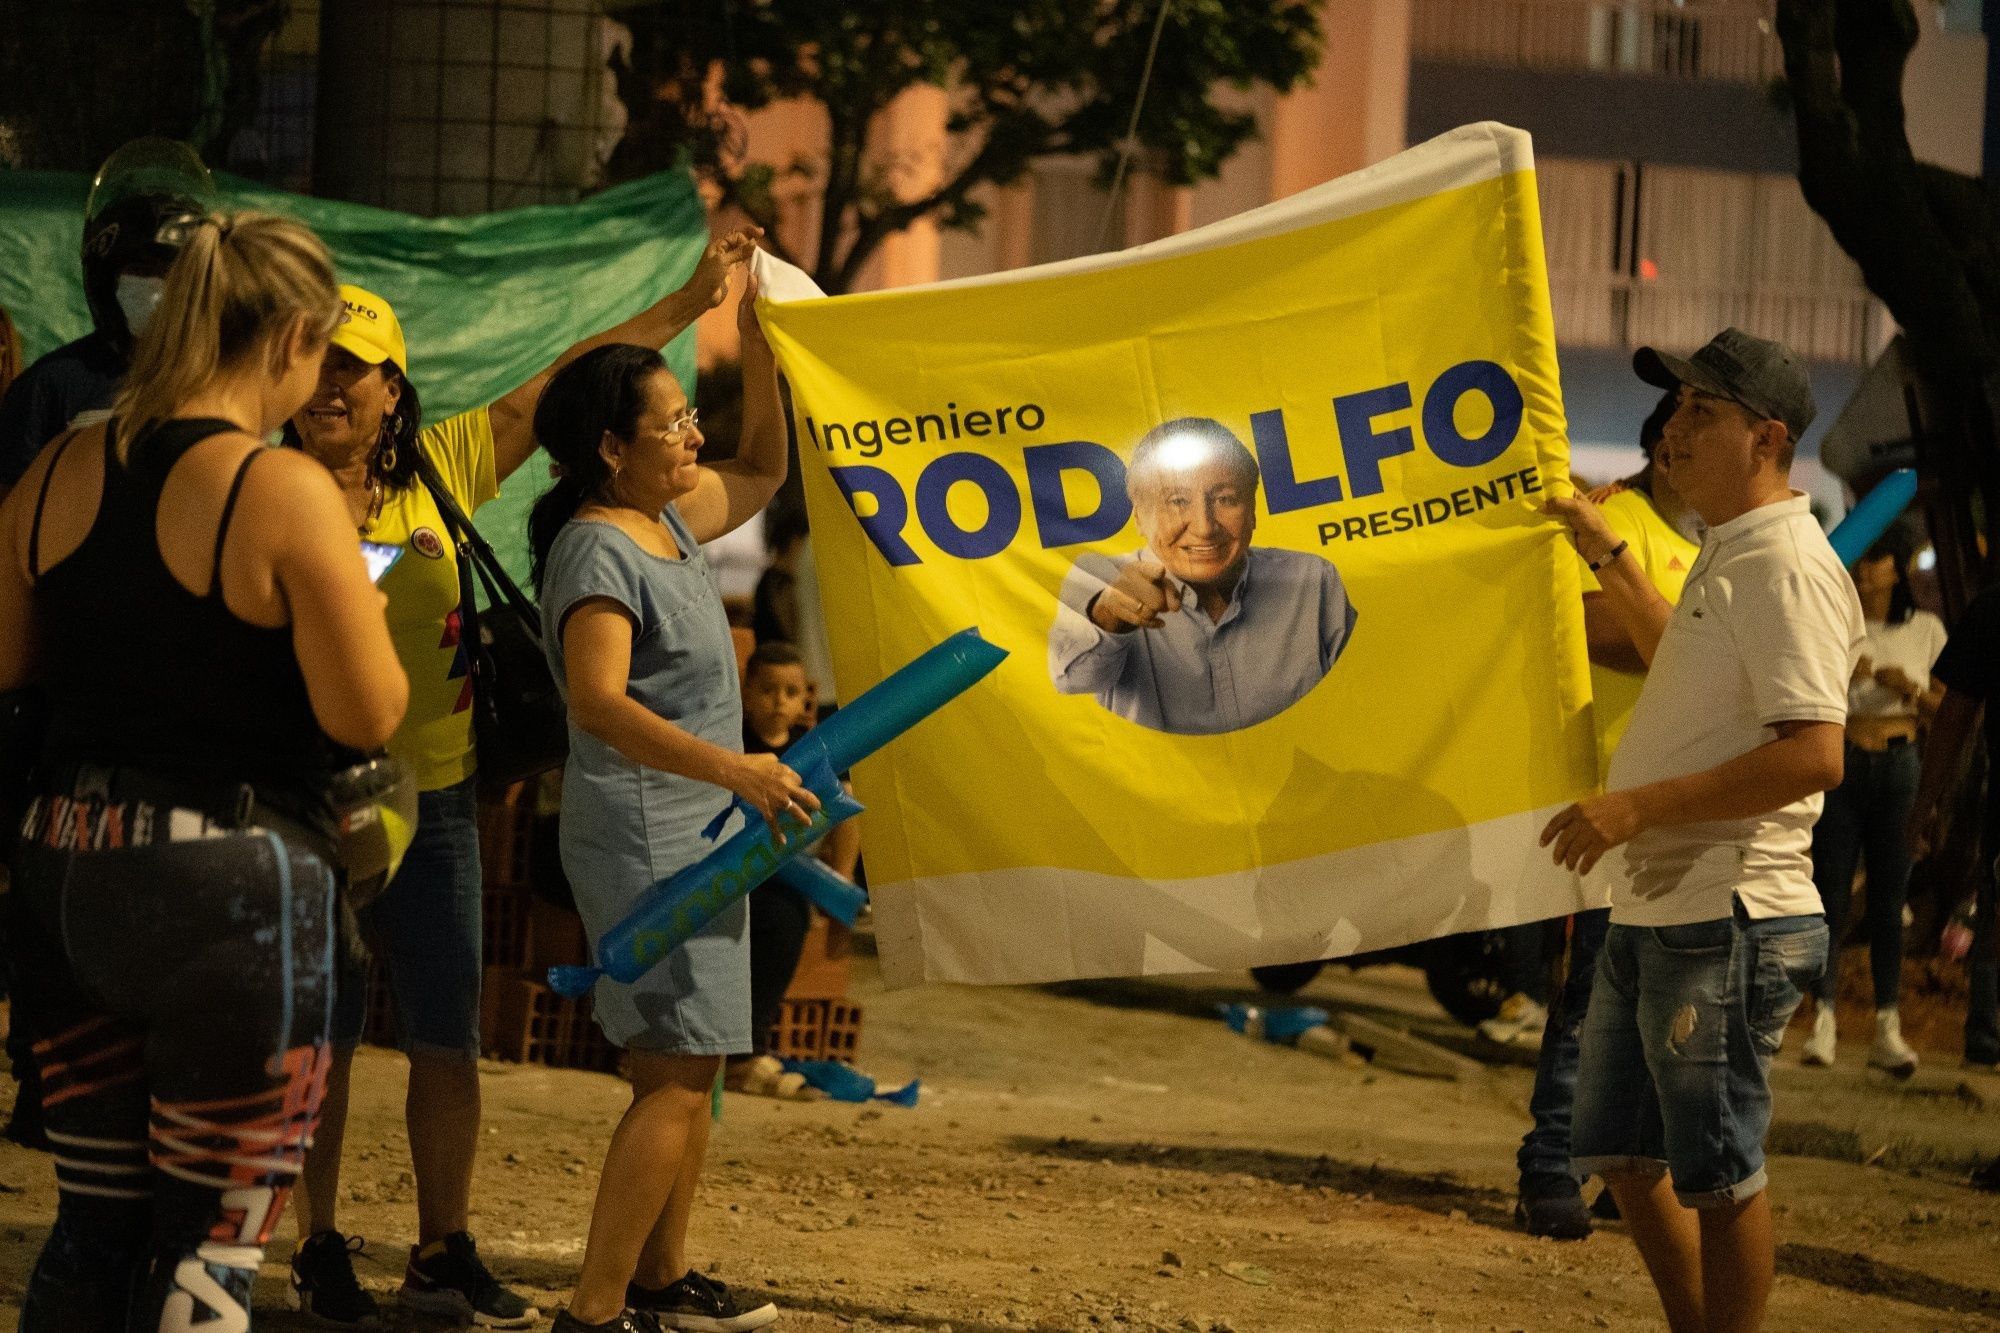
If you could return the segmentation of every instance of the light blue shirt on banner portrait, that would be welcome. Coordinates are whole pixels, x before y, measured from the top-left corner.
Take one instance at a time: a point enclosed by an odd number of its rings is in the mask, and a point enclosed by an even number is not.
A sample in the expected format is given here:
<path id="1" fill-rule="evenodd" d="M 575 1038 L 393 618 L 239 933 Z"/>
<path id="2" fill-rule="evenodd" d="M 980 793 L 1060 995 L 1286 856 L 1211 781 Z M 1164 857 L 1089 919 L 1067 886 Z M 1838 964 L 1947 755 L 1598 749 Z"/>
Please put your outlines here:
<path id="1" fill-rule="evenodd" d="M 1075 563 L 1060 589 L 1058 614 L 1050 635 L 1050 674 L 1059 693 L 1093 694 L 1106 709 L 1142 727 L 1175 734 L 1220 734 L 1255 725 L 1284 711 L 1312 689 L 1335 663 L 1351 637 L 1357 616 L 1336 567 L 1316 554 L 1282 549 L 1254 548 L 1221 616 L 1211 622 L 1193 589 L 1176 580 L 1181 609 L 1162 613 L 1162 628 L 1108 634 L 1089 619 L 1089 604 L 1131 561 L 1159 559 L 1147 548 L 1120 558 L 1086 554 Z"/>

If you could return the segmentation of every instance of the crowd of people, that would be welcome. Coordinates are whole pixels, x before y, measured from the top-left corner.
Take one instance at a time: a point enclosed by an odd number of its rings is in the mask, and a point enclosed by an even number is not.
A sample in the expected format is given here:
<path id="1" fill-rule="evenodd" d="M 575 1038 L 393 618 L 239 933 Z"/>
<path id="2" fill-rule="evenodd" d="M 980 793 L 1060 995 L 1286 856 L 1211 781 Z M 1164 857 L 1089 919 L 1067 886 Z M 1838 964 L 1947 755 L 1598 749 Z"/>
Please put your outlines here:
<path id="1" fill-rule="evenodd" d="M 803 525 L 774 523 L 775 562 L 753 606 L 758 642 L 744 660 L 702 549 L 766 510 L 788 473 L 777 368 L 744 286 L 740 440 L 728 461 L 704 461 L 700 417 L 658 350 L 724 296 L 759 237 L 753 227 L 716 239 L 685 286 L 481 408 L 427 424 L 392 300 L 336 281 L 327 249 L 298 223 L 173 195 L 120 202 L 121 240 L 86 249 L 95 331 L 26 371 L 0 404 L 0 672 L 11 752 L 36 758 L 0 795 L 20 829 L 11 860 L 7 968 L 27 1125 L 53 1152 L 61 1200 L 22 1307 L 31 1333 L 185 1326 L 191 1313 L 247 1328 L 251 1282 L 290 1199 L 298 1220 L 291 1293 L 325 1325 L 366 1327 L 380 1312 L 352 1270 L 359 1241 L 338 1229 L 343 1139 L 370 954 L 391 991 L 410 1072 L 406 1110 L 418 1212 L 400 1297 L 407 1307 L 489 1327 L 526 1328 L 539 1312 L 487 1269 L 471 1231 L 471 1183 L 479 1134 L 480 864 L 474 817 L 479 759 L 458 660 L 464 583 L 447 510 L 474 511 L 539 449 L 555 476 L 528 525 L 543 642 L 569 717 L 559 853 L 590 938 L 603 936 L 645 888 L 707 854 L 710 818 L 733 797 L 782 832 L 819 805 L 780 756 L 833 701 Z M 1764 1158 L 1770 1067 L 1795 1008 L 1815 998 L 1806 1065 L 1835 1061 L 1835 954 L 1862 866 L 1876 1023 L 1869 1063 L 1906 1078 L 1919 1059 L 1899 1031 L 1905 888 L 1950 808 L 1961 752 L 2000 673 L 2000 591 L 1980 597 L 1954 634 L 1915 603 L 1909 541 L 1892 536 L 1846 572 L 1787 476 L 1815 407 L 1805 369 L 1789 349 L 1728 329 L 1687 360 L 1643 349 L 1634 365 L 1664 395 L 1640 432 L 1645 469 L 1604 494 L 1550 499 L 1590 573 L 1583 609 L 1607 790 L 1559 813 L 1542 837 L 1557 860 L 1585 875 L 1618 848 L 1609 907 L 1570 922 L 1565 974 L 1548 1010 L 1521 1169 L 1520 1221 L 1541 1236 L 1588 1235 L 1582 1178 L 1604 1178 L 1678 1330 L 1756 1327 L 1775 1264 Z M 763 1045 L 811 921 L 805 899 L 774 885 L 727 909 L 634 985 L 600 983 L 592 1011 L 628 1061 L 632 1098 L 607 1143 L 580 1273 L 556 1330 L 754 1329 L 775 1320 L 691 1263 L 686 1242 L 717 1082 L 765 1096 L 809 1095 Z M 2000 1060 L 1991 883 L 1982 889 L 1966 1059 Z M 858 874 L 859 845 L 845 828 L 821 852 L 837 874 Z M 1319 671 L 1355 620 L 1343 597 L 1315 659 Z M 1092 643 L 1158 612 L 1141 598 Z"/>

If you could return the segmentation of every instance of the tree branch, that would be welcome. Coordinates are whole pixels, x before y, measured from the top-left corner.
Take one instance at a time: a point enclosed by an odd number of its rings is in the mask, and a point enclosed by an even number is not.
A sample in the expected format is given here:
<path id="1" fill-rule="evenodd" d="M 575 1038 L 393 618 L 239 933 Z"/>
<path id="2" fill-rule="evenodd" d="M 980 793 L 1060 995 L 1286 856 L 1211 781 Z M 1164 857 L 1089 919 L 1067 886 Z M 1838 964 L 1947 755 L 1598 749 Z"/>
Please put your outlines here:
<path id="1" fill-rule="evenodd" d="M 1798 124 L 1801 186 L 1809 204 L 1825 220 L 1839 244 L 1861 268 L 1867 284 L 1905 328 L 1921 365 L 1960 378 L 1977 375 L 1994 361 L 1992 338 L 1957 249 L 1931 207 L 1933 189 L 1908 146 L 1901 102 L 1901 75 L 1917 31 L 1908 0 L 1779 0 L 1778 26 Z"/>

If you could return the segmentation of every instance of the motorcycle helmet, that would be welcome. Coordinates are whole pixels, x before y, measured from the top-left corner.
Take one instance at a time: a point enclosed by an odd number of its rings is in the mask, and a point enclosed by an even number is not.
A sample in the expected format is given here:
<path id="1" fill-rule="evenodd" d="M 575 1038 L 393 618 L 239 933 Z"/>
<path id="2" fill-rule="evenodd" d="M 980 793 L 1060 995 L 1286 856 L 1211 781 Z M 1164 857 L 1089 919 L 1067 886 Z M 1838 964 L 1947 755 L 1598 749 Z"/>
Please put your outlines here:
<path id="1" fill-rule="evenodd" d="M 376 896 L 394 876 L 414 837 L 417 821 L 417 788 L 413 773 L 399 761 L 382 755 L 359 763 L 335 773 L 328 792 L 338 846 L 338 855 L 347 876 L 349 900 L 357 908 Z"/>
<path id="2" fill-rule="evenodd" d="M 120 302 L 120 277 L 137 268 L 153 277 L 163 276 L 198 223 L 215 207 L 216 193 L 212 176 L 191 147 L 175 140 L 153 137 L 133 140 L 113 153 L 97 171 L 87 203 L 81 256 L 86 299 L 96 328 L 126 353 L 135 339 L 125 302 Z"/>

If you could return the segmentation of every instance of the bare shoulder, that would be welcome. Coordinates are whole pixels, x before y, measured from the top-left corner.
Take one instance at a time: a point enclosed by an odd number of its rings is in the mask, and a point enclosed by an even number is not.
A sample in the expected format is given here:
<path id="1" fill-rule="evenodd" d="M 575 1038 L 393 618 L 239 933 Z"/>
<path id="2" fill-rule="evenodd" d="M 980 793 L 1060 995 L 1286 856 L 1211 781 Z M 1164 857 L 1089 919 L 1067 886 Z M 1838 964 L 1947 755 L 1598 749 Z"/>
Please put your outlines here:
<path id="1" fill-rule="evenodd" d="M 336 531 L 352 537 L 353 526 L 344 497 L 331 473 L 322 464 L 299 450 L 270 447 L 253 440 L 253 449 L 238 457 L 255 460 L 244 479 L 235 512 L 237 524 L 246 523 L 282 548 L 297 549 L 297 545 Z"/>
<path id="2" fill-rule="evenodd" d="M 102 451 L 105 423 L 98 423 L 75 431 L 65 430 L 41 448 L 19 480 L 0 503 L 0 540 L 4 540 L 4 548 L 25 568 L 30 531 L 34 514 L 58 457 L 71 461 L 85 454 L 95 456 Z M 65 472 L 74 475 L 74 462 L 66 463 Z M 67 448 L 62 446 L 66 439 L 71 442 Z"/>
<path id="3" fill-rule="evenodd" d="M 40 494 L 44 482 L 59 456 L 69 457 L 80 448 L 89 453 L 102 450 L 106 423 L 100 422 L 80 429 L 63 431 L 42 446 L 7 497 L 5 508 L 11 510 L 33 506 Z M 65 439 L 71 443 L 64 447 Z"/>
<path id="4" fill-rule="evenodd" d="M 299 449 L 266 447 L 261 441 L 252 441 L 261 452 L 245 483 L 246 493 L 254 486 L 259 497 L 274 500 L 284 497 L 300 504 L 344 506 L 338 485 L 325 466 Z"/>

